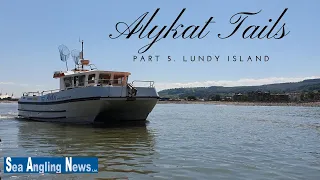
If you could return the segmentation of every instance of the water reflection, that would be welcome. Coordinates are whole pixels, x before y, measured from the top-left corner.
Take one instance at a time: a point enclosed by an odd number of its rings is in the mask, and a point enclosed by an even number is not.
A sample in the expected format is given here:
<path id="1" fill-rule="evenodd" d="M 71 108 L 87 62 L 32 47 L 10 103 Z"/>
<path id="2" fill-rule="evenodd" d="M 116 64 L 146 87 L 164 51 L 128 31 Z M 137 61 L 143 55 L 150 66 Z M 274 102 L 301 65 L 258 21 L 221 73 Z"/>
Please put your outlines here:
<path id="1" fill-rule="evenodd" d="M 99 158 L 99 172 L 130 172 L 142 174 L 152 173 L 152 171 L 145 168 L 151 164 L 155 154 L 154 147 L 154 136 L 152 131 L 148 130 L 147 126 L 147 122 L 136 124 L 124 124 L 113 126 L 96 126 L 70 125 L 50 123 L 40 122 L 22 121 L 19 123 L 18 142 L 19 146 L 24 149 L 28 155 L 37 156 L 94 156 Z"/>

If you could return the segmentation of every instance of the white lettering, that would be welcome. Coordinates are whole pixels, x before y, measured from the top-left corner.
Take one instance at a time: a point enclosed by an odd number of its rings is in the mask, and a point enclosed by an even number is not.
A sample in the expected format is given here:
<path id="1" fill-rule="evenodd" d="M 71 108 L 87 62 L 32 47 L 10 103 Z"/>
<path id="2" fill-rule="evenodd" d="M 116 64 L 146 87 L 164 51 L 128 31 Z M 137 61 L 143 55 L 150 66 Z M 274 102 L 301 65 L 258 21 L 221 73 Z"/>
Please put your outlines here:
<path id="1" fill-rule="evenodd" d="M 61 164 L 57 164 L 56 167 L 56 171 L 55 169 L 56 173 L 61 173 Z"/>
<path id="2" fill-rule="evenodd" d="M 73 170 L 72 168 L 73 172 L 77 172 L 78 168 L 78 166 L 79 165 L 75 164 L 73 166 Z"/>
<path id="3" fill-rule="evenodd" d="M 91 170 L 91 165 L 89 164 L 74 164 L 72 167 L 73 172 L 79 172 L 77 171 L 82 172 L 86 172 L 86 171 L 90 172 Z"/>
<path id="4" fill-rule="evenodd" d="M 32 161 L 31 157 L 28 157 L 28 161 L 26 171 L 27 172 L 31 170 L 32 173 L 33 170 Z"/>
<path id="5" fill-rule="evenodd" d="M 71 172 L 72 170 L 72 157 L 69 158 L 69 160 L 67 156 L 66 159 L 66 173 L 67 171 Z"/>
<path id="6" fill-rule="evenodd" d="M 11 157 L 7 157 L 6 159 L 6 163 L 7 167 L 6 165 L 6 171 L 10 172 L 11 170 Z"/>
<path id="7" fill-rule="evenodd" d="M 39 168 L 38 169 L 39 173 L 44 173 L 46 171 L 45 168 L 46 167 L 45 164 L 39 164 Z"/>
<path id="8" fill-rule="evenodd" d="M 85 164 L 79 164 L 79 170 L 82 172 L 84 172 L 87 165 Z"/>
<path id="9" fill-rule="evenodd" d="M 91 170 L 91 165 L 89 164 L 87 164 L 87 172 L 90 172 Z"/>
<path id="10" fill-rule="evenodd" d="M 23 172 L 23 166 L 24 165 L 20 164 L 18 166 L 18 172 Z"/>
<path id="11" fill-rule="evenodd" d="M 16 172 L 18 167 L 16 166 L 18 165 L 14 164 L 12 166 L 12 171 L 15 172 Z"/>

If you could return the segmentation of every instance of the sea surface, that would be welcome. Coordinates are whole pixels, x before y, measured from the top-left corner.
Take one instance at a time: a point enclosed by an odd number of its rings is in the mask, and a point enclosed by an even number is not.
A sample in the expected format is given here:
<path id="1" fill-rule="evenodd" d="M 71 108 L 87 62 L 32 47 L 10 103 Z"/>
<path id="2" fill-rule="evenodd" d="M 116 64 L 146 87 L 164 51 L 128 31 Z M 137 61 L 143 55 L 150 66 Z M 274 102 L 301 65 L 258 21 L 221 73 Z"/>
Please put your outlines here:
<path id="1" fill-rule="evenodd" d="M 156 179 L 179 179 L 183 180 L 192 179 L 244 179 L 297 179 L 320 180 L 320 107 L 243 106 L 199 104 L 158 104 L 149 116 L 148 123 L 143 123 L 139 125 L 129 125 L 118 127 L 97 127 L 78 125 L 69 125 L 41 122 L 37 122 L 14 119 L 17 115 L 17 103 L 10 104 L 0 104 L 0 152 L 1 156 L 0 163 L 0 168 L 3 172 L 3 156 L 95 156 L 99 158 L 99 174 L 41 175 L 23 175 L 1 174 L 2 179 Z"/>

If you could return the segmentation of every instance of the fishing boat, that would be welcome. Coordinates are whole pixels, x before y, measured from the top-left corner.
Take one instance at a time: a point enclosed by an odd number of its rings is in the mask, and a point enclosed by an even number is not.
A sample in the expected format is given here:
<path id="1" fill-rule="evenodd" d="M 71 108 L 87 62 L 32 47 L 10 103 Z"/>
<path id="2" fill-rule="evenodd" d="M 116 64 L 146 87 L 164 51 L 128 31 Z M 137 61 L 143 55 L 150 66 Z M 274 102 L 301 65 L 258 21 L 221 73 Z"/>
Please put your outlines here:
<path id="1" fill-rule="evenodd" d="M 103 70 L 98 70 L 94 64 L 90 64 L 89 60 L 83 58 L 83 40 L 82 43 L 82 51 L 73 50 L 71 53 L 67 47 L 63 45 L 59 46 L 60 60 L 66 63 L 67 71 L 55 71 L 52 77 L 60 81 L 60 89 L 32 92 L 24 92 L 18 103 L 18 116 L 21 118 L 42 121 L 76 123 L 93 123 L 100 122 L 101 123 L 131 121 L 145 121 L 157 103 L 159 96 L 154 86 L 154 81 L 142 81 L 136 80 L 129 83 L 130 72 L 111 71 Z M 68 71 L 67 59 L 71 54 L 75 63 L 75 68 Z M 138 84 L 144 84 L 139 86 Z"/>

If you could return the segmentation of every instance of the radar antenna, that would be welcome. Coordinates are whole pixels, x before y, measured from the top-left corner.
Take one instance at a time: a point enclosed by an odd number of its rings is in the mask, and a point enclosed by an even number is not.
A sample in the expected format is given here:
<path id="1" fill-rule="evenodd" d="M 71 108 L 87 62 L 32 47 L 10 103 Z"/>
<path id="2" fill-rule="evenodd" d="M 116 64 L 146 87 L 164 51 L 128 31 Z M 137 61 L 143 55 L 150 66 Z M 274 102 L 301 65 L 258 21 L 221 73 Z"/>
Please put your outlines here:
<path id="1" fill-rule="evenodd" d="M 75 65 L 75 71 L 79 65 L 80 53 L 80 51 L 76 49 L 75 49 L 71 51 L 71 55 L 73 58 Z"/>
<path id="2" fill-rule="evenodd" d="M 68 48 L 64 45 L 61 45 L 58 47 L 60 55 L 60 60 L 66 63 L 66 66 L 68 72 L 67 58 L 68 59 L 70 55 L 70 52 Z"/>

